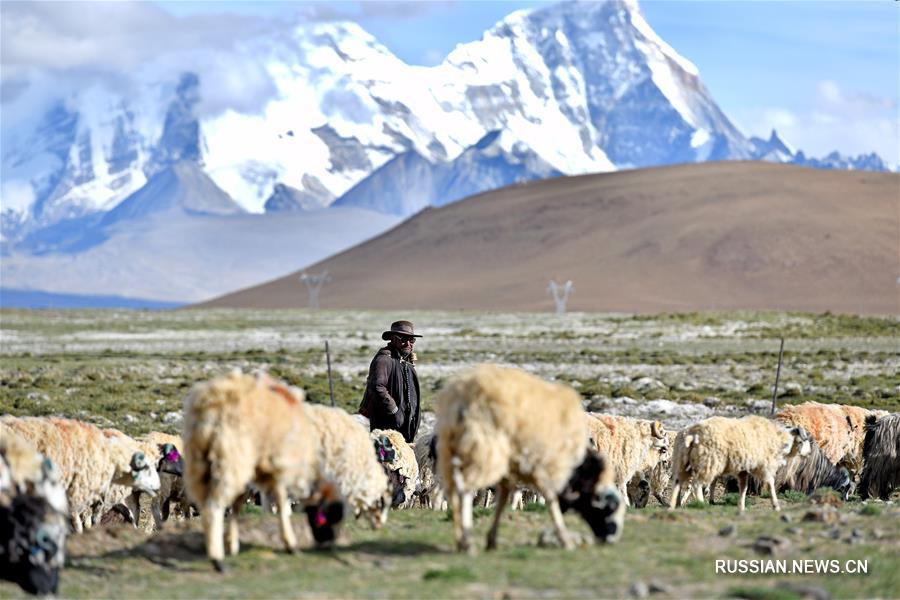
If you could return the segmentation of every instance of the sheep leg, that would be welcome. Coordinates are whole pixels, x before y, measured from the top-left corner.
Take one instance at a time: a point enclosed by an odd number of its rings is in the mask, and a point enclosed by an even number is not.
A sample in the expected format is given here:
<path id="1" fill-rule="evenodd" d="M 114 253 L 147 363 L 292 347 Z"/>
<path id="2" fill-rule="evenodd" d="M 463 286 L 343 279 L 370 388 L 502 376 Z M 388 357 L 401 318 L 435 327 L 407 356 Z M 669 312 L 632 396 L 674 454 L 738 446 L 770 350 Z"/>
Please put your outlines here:
<path id="1" fill-rule="evenodd" d="M 693 482 L 693 493 L 695 496 L 697 501 L 702 503 L 703 501 L 704 503 L 703 485 L 698 481 Z"/>
<path id="2" fill-rule="evenodd" d="M 524 509 L 524 494 L 522 489 L 516 489 L 512 494 L 512 498 L 510 502 L 512 510 L 516 511 Z M 498 488 L 497 498 L 498 506 L 501 502 L 500 491 Z M 509 495 L 507 491 L 507 496 Z"/>
<path id="3" fill-rule="evenodd" d="M 745 509 L 745 503 L 746 497 L 749 481 L 749 474 L 746 472 L 742 472 L 738 474 L 739 492 L 739 512 L 743 512 Z"/>
<path id="4" fill-rule="evenodd" d="M 487 536 L 486 551 L 495 550 L 497 546 L 497 539 L 501 516 L 509 499 L 511 489 L 511 485 L 506 482 L 497 483 L 496 508 L 492 524 Z M 522 493 L 518 489 L 517 493 Z"/>
<path id="5" fill-rule="evenodd" d="M 201 519 L 206 539 L 207 554 L 216 570 L 221 573 L 225 571 L 224 560 L 223 530 L 224 520 L 224 507 L 212 504 L 207 504 L 201 512 Z"/>
<path id="6" fill-rule="evenodd" d="M 228 554 L 233 556 L 238 554 L 240 545 L 239 540 L 239 531 L 238 518 L 246 501 L 247 495 L 242 493 L 232 504 L 232 511 L 228 521 L 228 525 L 225 534 L 225 544 Z"/>
<path id="7" fill-rule="evenodd" d="M 450 503 L 454 526 L 454 531 L 457 548 L 458 551 L 470 553 L 474 552 L 470 537 L 472 525 L 472 514 L 473 492 L 463 493 L 457 489 L 450 492 Z"/>
<path id="8" fill-rule="evenodd" d="M 775 511 L 780 511 L 780 507 L 778 501 L 775 486 L 774 478 L 772 475 L 768 475 L 767 480 L 768 487 L 771 495 L 772 504 Z"/>
<path id="9" fill-rule="evenodd" d="M 669 509 L 674 509 L 678 504 L 680 498 L 681 490 L 681 482 L 676 479 L 675 484 L 670 497 L 669 502 Z"/>
<path id="10" fill-rule="evenodd" d="M 277 508 L 280 521 L 282 540 L 288 553 L 296 553 L 297 541 L 290 522 L 291 510 L 287 492 L 284 485 L 279 484 L 273 489 L 276 499 Z"/>
<path id="11" fill-rule="evenodd" d="M 571 550 L 575 547 L 573 542 L 569 536 L 563 518 L 558 499 L 555 494 L 549 494 L 544 491 L 543 494 L 547 500 L 548 507 L 557 536 L 563 548 L 567 550 Z"/>
<path id="12" fill-rule="evenodd" d="M 627 482 L 622 482 L 616 486 L 621 496 L 626 507 L 630 507 L 631 505 L 628 495 L 627 490 Z"/>
<path id="13" fill-rule="evenodd" d="M 159 497 L 151 499 L 151 512 L 156 530 L 160 530 L 162 528 L 162 524 L 168 517 L 170 509 L 170 500 L 161 501 Z"/>

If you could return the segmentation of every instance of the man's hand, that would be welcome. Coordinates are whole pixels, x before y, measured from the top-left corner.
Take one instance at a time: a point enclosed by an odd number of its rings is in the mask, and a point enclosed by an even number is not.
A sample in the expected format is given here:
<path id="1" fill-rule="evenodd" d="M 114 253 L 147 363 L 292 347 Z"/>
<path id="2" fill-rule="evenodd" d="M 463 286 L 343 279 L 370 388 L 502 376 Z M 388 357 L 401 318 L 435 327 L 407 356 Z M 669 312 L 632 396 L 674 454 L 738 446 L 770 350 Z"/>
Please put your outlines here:
<path id="1" fill-rule="evenodd" d="M 397 428 L 401 427 L 404 423 L 404 416 L 403 411 L 399 410 L 393 415 L 394 417 Z"/>

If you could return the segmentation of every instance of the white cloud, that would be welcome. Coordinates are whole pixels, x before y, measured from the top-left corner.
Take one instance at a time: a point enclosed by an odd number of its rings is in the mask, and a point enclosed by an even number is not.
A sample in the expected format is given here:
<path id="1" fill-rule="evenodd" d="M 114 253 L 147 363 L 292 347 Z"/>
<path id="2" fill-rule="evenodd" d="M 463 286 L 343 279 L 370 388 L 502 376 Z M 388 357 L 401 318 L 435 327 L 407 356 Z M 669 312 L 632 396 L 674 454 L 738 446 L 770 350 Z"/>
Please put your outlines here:
<path id="1" fill-rule="evenodd" d="M 833 80 L 824 80 L 817 83 L 806 106 L 790 109 L 782 107 L 749 107 L 734 109 L 728 112 L 747 134 L 766 138 L 774 127 L 784 139 L 809 156 L 821 157 L 835 150 L 845 155 L 853 156 L 875 152 L 890 164 L 897 165 L 900 160 L 900 117 L 897 98 L 879 97 L 847 90 Z"/>
<path id="2" fill-rule="evenodd" d="M 289 35 L 290 25 L 280 21 L 244 15 L 210 14 L 176 17 L 154 4 L 146 2 L 4 2 L 0 6 L 0 43 L 2 50 L 2 95 L 4 115 L 25 96 L 30 105 L 46 96 L 64 98 L 79 90 L 99 85 L 133 95 L 150 85 L 175 82 L 181 72 L 190 71 L 197 73 L 201 81 L 201 111 L 214 113 L 230 108 L 241 111 L 256 110 L 276 92 L 274 83 L 250 47 L 258 47 L 274 37 Z"/>
<path id="3" fill-rule="evenodd" d="M 30 207 L 34 200 L 34 194 L 30 182 L 19 180 L 3 181 L 0 193 L 0 210 L 4 211 L 10 209 L 21 213 Z"/>

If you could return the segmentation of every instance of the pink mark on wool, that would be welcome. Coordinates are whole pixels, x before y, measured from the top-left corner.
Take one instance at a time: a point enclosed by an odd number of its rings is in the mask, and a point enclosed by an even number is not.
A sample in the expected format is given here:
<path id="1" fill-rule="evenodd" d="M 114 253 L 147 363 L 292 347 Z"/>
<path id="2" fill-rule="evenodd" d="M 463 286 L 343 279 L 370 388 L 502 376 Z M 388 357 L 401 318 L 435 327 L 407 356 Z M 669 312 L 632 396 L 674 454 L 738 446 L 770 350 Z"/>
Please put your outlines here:
<path id="1" fill-rule="evenodd" d="M 322 510 L 318 510 L 315 516 L 315 527 L 321 527 L 327 524 L 327 518 L 325 514 Z"/>

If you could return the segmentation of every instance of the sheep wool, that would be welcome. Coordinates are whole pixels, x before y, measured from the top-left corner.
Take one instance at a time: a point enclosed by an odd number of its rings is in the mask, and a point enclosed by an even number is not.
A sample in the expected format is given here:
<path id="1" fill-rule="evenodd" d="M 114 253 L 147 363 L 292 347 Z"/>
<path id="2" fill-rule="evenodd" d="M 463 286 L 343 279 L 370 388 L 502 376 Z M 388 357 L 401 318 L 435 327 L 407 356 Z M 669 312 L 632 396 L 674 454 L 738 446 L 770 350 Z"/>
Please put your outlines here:
<path id="1" fill-rule="evenodd" d="M 415 492 L 418 486 L 419 470 L 414 449 L 405 440 L 403 436 L 399 431 L 391 430 L 381 430 L 377 429 L 370 432 L 370 437 L 373 442 L 380 437 L 387 437 L 395 451 L 395 460 L 384 462 L 383 466 L 390 471 L 397 471 L 405 479 L 403 488 L 405 500 L 398 508 L 409 508 L 415 500 Z"/>
<path id="2" fill-rule="evenodd" d="M 433 431 L 417 440 L 414 445 L 414 451 L 419 471 L 419 481 L 416 493 L 424 507 L 436 510 L 445 510 L 447 502 L 444 496 L 440 479 L 437 473 L 436 448 L 437 439 Z"/>
<path id="3" fill-rule="evenodd" d="M 390 503 L 387 476 L 377 458 L 367 430 L 352 416 L 342 409 L 306 403 L 304 409 L 311 426 L 311 438 L 314 442 L 314 469 L 319 480 L 330 481 L 337 485 L 341 494 L 356 516 L 364 515 L 373 527 L 379 527 L 384 523 Z"/>
<path id="4" fill-rule="evenodd" d="M 296 538 L 289 520 L 288 488 L 296 489 L 301 497 L 311 494 L 314 452 L 309 421 L 303 409 L 304 396 L 265 374 L 246 375 L 236 371 L 226 376 L 195 385 L 184 402 L 184 439 L 185 484 L 189 497 L 199 506 L 209 556 L 217 570 L 224 571 L 224 543 L 226 535 L 229 554 L 237 554 L 239 546 L 236 516 L 243 505 L 243 494 L 251 482 L 273 496 L 277 502 L 283 543 L 290 552 L 296 547 Z M 230 505 L 234 512 L 224 533 L 224 511 Z"/>
<path id="5" fill-rule="evenodd" d="M 868 410 L 860 407 L 836 404 L 827 404 L 812 401 L 801 404 L 785 406 L 775 415 L 775 419 L 787 426 L 803 427 L 818 444 L 828 460 L 837 465 L 846 467 L 854 476 L 862 467 L 866 417 L 870 415 L 883 416 L 888 413 L 878 410 Z"/>
<path id="6" fill-rule="evenodd" d="M 144 468 L 143 457 L 138 456 L 123 444 L 110 443 L 99 428 L 93 425 L 70 419 L 30 417 L 12 417 L 6 416 L 1 419 L 4 424 L 29 441 L 42 453 L 57 465 L 60 475 L 60 483 L 66 489 L 74 530 L 81 534 L 85 524 L 90 525 L 95 506 L 102 505 L 105 495 L 113 484 L 127 484 L 146 491 L 158 490 L 158 477 L 154 478 L 155 470 L 151 472 Z"/>
<path id="7" fill-rule="evenodd" d="M 895 487 L 900 485 L 900 413 L 895 413 L 879 418 L 874 415 L 869 416 L 866 421 L 866 431 L 864 443 L 864 465 L 861 475 L 859 487 L 860 496 L 863 500 L 876 496 L 884 500 L 888 500 Z"/>
<path id="8" fill-rule="evenodd" d="M 627 500 L 626 485 L 638 472 L 651 470 L 659 461 L 662 453 L 668 447 L 664 429 L 661 423 L 635 419 L 628 417 L 591 413 L 587 413 L 585 419 L 592 439 L 598 452 L 606 456 L 612 468 L 615 485 L 622 493 Z"/>
<path id="9" fill-rule="evenodd" d="M 532 486 L 545 497 L 560 542 L 567 548 L 574 547 L 563 524 L 559 496 L 587 454 L 588 432 L 580 397 L 574 390 L 565 386 L 547 382 L 519 370 L 490 365 L 479 365 L 458 375 L 448 382 L 437 397 L 437 452 L 438 470 L 450 500 L 457 546 L 460 550 L 471 552 L 472 500 L 476 490 L 494 485 L 498 488 L 494 521 L 488 536 L 488 549 L 495 549 L 500 516 L 516 484 Z M 592 494 L 597 481 L 595 477 L 587 486 Z"/>
<path id="10" fill-rule="evenodd" d="M 670 507 L 675 508 L 682 485 L 693 479 L 692 490 L 697 500 L 703 501 L 703 486 L 710 486 L 717 477 L 724 475 L 733 475 L 738 477 L 740 488 L 739 510 L 743 512 L 749 478 L 748 474 L 768 484 L 774 510 L 780 510 L 775 489 L 774 479 L 778 470 L 788 458 L 797 454 L 806 455 L 810 450 L 807 433 L 797 427 L 790 431 L 779 424 L 759 416 L 748 416 L 740 419 L 712 417 L 685 429 L 677 438 L 672 460 L 675 484 L 670 501 Z"/>

